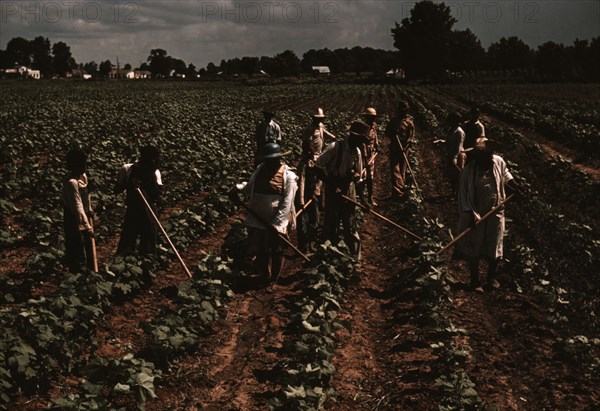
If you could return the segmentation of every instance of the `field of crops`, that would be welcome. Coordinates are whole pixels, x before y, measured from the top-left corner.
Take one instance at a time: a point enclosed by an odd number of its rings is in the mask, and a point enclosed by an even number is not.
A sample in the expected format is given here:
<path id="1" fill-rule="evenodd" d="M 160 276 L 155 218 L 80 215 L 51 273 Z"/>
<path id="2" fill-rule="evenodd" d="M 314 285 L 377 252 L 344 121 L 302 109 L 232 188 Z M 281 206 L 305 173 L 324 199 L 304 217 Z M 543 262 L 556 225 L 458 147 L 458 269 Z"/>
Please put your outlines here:
<path id="1" fill-rule="evenodd" d="M 599 146 L 600 88 L 596 85 L 409 86 L 337 84 L 308 84 L 246 87 L 238 84 L 138 82 L 20 82 L 0 81 L 0 247 L 0 323 L 0 409 L 27 410 L 132 409 L 331 410 L 592 409 L 600 402 L 600 243 L 597 211 L 600 206 Z M 328 130 L 343 137 L 349 123 L 370 105 L 382 113 L 380 130 L 384 129 L 399 99 L 410 101 L 416 122 L 418 142 L 412 150 L 412 168 L 422 193 L 412 190 L 404 202 L 388 201 L 387 140 L 376 167 L 376 210 L 424 238 L 419 242 L 365 214 L 360 218 L 364 255 L 359 265 L 338 248 L 324 243 L 304 266 L 299 259 L 290 259 L 278 283 L 266 287 L 254 283 L 239 263 L 244 214 L 226 196 L 231 186 L 249 177 L 253 159 L 252 135 L 262 107 L 277 110 L 289 163 L 294 166 L 300 152 L 300 133 L 317 107 L 324 107 Z M 507 206 L 508 230 L 498 292 L 479 294 L 465 290 L 468 268 L 434 253 L 450 240 L 457 209 L 443 173 L 443 154 L 433 141 L 445 135 L 445 118 L 450 111 L 464 111 L 474 104 L 481 106 L 488 135 L 500 142 L 501 152 L 523 192 Z M 164 188 L 161 221 L 195 275 L 189 281 L 164 243 L 157 259 L 113 258 L 124 212 L 124 197 L 112 195 L 116 173 L 123 164 L 136 158 L 138 148 L 149 142 L 161 148 Z M 75 140 L 89 153 L 88 174 L 93 181 L 92 202 L 100 219 L 96 231 L 100 271 L 70 275 L 62 264 L 63 246 L 61 192 L 65 152 Z"/>

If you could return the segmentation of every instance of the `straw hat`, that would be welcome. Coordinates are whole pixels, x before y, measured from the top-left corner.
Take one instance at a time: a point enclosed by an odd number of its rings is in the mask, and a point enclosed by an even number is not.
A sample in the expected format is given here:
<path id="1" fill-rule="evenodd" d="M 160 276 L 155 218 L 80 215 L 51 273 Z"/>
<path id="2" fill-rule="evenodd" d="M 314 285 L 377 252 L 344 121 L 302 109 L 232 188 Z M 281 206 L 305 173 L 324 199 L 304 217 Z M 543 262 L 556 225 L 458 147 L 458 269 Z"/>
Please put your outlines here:
<path id="1" fill-rule="evenodd" d="M 363 114 L 363 116 L 370 117 L 368 116 L 376 117 L 377 115 L 376 109 L 374 108 L 368 107 Z"/>
<path id="2" fill-rule="evenodd" d="M 317 110 L 315 114 L 313 114 L 313 117 L 316 118 L 324 118 L 325 116 L 322 108 L 317 108 Z"/>

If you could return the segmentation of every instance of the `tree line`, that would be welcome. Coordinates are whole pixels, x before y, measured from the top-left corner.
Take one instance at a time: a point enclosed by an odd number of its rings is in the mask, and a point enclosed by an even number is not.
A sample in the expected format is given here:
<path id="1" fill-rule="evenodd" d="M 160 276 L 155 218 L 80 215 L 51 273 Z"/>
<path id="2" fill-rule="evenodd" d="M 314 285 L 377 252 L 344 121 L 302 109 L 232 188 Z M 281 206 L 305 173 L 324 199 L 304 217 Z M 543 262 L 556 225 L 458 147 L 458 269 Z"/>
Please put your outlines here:
<path id="1" fill-rule="evenodd" d="M 455 72 L 485 70 L 529 70 L 537 72 L 543 79 L 553 81 L 600 81 L 600 37 L 595 37 L 591 41 L 576 39 L 573 44 L 567 46 L 549 41 L 533 49 L 516 36 L 504 37 L 492 44 L 485 50 L 474 33 L 469 30 L 454 30 L 453 26 L 457 21 L 452 17 L 450 7 L 442 3 L 436 3 L 426 0 L 416 4 L 411 11 L 410 16 L 395 24 L 391 31 L 395 46 L 399 52 L 400 65 L 405 68 L 408 76 L 413 78 L 442 76 L 447 70 Z"/>
<path id="2" fill-rule="evenodd" d="M 272 56 L 248 56 L 221 60 L 219 66 L 212 62 L 199 70 L 193 65 L 171 56 L 163 49 L 152 49 L 147 60 L 136 69 L 150 72 L 153 77 L 167 77 L 173 75 L 189 78 L 215 76 L 219 74 L 252 76 L 263 72 L 272 76 L 293 76 L 313 72 L 312 66 L 327 66 L 332 74 L 345 73 L 370 73 L 380 75 L 392 69 L 403 68 L 409 78 L 443 78 L 450 72 L 474 72 L 484 70 L 525 70 L 537 73 L 541 79 L 551 81 L 600 81 L 600 36 L 589 40 L 576 39 L 572 45 L 564 45 L 549 41 L 533 49 L 516 36 L 502 38 L 485 49 L 475 34 L 469 30 L 455 30 L 454 25 L 457 21 L 452 17 L 450 8 L 443 3 L 435 3 L 429 0 L 423 0 L 414 6 L 410 14 L 390 30 L 396 50 L 386 50 L 363 47 L 309 50 L 300 59 L 291 49 Z M 40 70 L 44 78 L 55 75 L 64 76 L 72 70 L 78 68 L 92 75 L 108 77 L 115 66 L 110 60 L 77 64 L 65 42 L 56 42 L 51 47 L 49 39 L 39 36 L 32 40 L 16 37 L 8 42 L 6 50 L 0 50 L 0 68 L 10 68 L 17 64 Z M 133 67 L 127 63 L 123 68 L 129 70 Z"/>

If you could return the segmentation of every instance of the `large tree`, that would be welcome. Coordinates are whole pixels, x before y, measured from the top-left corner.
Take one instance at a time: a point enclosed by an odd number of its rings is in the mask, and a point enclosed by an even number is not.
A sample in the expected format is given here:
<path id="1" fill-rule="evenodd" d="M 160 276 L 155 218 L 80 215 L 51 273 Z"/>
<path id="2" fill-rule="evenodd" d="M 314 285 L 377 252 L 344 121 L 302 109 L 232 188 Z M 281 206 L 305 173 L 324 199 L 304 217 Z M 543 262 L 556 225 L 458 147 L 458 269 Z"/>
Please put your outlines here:
<path id="1" fill-rule="evenodd" d="M 534 57 L 534 53 L 532 49 L 520 39 L 515 36 L 506 38 L 506 37 L 501 38 L 498 42 L 491 44 L 488 50 L 488 56 L 489 68 L 501 70 L 524 69 L 530 68 L 532 65 Z"/>
<path id="2" fill-rule="evenodd" d="M 287 50 L 283 52 L 274 56 L 273 66 L 272 71 L 275 76 L 294 76 L 300 74 L 301 68 L 301 64 L 300 60 L 294 52 L 290 50 Z"/>
<path id="3" fill-rule="evenodd" d="M 443 3 L 439 4 L 426 0 L 418 3 L 412 9 L 409 17 L 402 20 L 401 24 L 396 23 L 395 28 L 391 29 L 395 47 L 400 51 L 400 58 L 408 74 L 414 77 L 435 76 L 441 74 L 447 69 L 451 57 L 450 48 L 452 33 L 452 28 L 456 21 L 451 15 L 450 8 Z"/>
<path id="4" fill-rule="evenodd" d="M 468 29 L 463 31 L 453 31 L 450 37 L 450 56 L 448 62 L 448 69 L 452 71 L 461 71 L 478 70 L 484 67 L 486 60 L 486 51 L 482 46 L 480 40 L 476 37 L 474 33 Z"/>
<path id="5" fill-rule="evenodd" d="M 101 62 L 99 66 L 99 74 L 104 77 L 109 77 L 110 74 L 112 70 L 112 64 L 110 60 L 106 60 L 106 61 Z"/>
<path id="6" fill-rule="evenodd" d="M 46 77 L 51 75 L 52 71 L 52 58 L 51 54 L 50 39 L 39 36 L 30 42 L 30 47 L 32 55 L 32 68 L 40 71 L 42 75 Z"/>
<path id="7" fill-rule="evenodd" d="M 147 60 L 149 63 L 150 70 L 154 76 L 159 75 L 168 76 L 171 69 L 171 62 L 166 50 L 162 49 L 152 49 L 149 56 Z"/>
<path id="8" fill-rule="evenodd" d="M 15 64 L 29 67 L 31 64 L 31 42 L 21 37 L 17 37 L 10 40 L 7 45 L 6 51 L 10 58 L 14 61 L 13 65 Z"/>
<path id="9" fill-rule="evenodd" d="M 53 72 L 58 75 L 63 76 L 73 68 L 76 67 L 75 61 L 72 57 L 71 53 L 70 48 L 66 43 L 63 42 L 53 43 L 52 50 L 53 57 L 52 60 Z"/>

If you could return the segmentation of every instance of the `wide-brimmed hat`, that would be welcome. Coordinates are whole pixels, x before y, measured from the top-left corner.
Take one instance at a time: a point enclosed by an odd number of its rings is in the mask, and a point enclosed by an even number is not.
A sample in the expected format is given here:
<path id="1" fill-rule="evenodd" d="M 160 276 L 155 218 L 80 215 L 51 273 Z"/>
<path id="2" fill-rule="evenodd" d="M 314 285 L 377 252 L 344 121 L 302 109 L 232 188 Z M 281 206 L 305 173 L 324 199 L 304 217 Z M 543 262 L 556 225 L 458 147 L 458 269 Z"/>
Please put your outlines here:
<path id="1" fill-rule="evenodd" d="M 324 118 L 325 116 L 322 108 L 317 108 L 317 110 L 314 115 L 313 113 L 313 118 Z"/>
<path id="2" fill-rule="evenodd" d="M 377 115 L 376 109 L 371 107 L 368 107 L 363 114 L 363 116 L 368 117 L 376 117 Z"/>
<path id="3" fill-rule="evenodd" d="M 368 124 L 362 121 L 354 121 L 351 125 L 349 131 L 349 137 L 354 139 L 359 138 L 357 139 L 362 139 L 369 140 L 369 135 L 371 128 Z"/>
<path id="4" fill-rule="evenodd" d="M 259 153 L 261 158 L 264 159 L 269 159 L 282 157 L 282 153 L 281 148 L 278 144 L 274 143 L 267 143 L 261 148 Z"/>
<path id="5" fill-rule="evenodd" d="M 267 115 L 271 117 L 275 117 L 276 115 L 274 111 L 273 110 L 263 109 L 262 112 L 263 115 Z"/>

